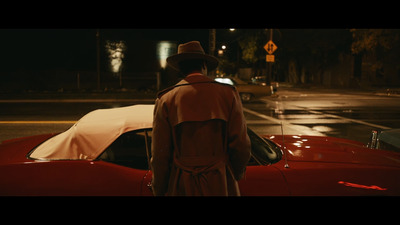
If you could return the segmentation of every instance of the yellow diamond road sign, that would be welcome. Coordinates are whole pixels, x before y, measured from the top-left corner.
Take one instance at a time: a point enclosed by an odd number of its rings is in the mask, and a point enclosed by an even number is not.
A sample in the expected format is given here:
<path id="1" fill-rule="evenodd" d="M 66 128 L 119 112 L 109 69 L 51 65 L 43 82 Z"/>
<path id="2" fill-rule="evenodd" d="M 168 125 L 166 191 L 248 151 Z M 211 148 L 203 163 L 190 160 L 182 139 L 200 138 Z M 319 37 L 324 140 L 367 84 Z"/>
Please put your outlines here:
<path id="1" fill-rule="evenodd" d="M 270 41 L 268 41 L 266 45 L 265 44 L 264 48 L 267 52 L 269 54 L 273 54 L 273 51 L 274 53 L 277 49 L 277 47 L 272 41 L 271 39 Z"/>

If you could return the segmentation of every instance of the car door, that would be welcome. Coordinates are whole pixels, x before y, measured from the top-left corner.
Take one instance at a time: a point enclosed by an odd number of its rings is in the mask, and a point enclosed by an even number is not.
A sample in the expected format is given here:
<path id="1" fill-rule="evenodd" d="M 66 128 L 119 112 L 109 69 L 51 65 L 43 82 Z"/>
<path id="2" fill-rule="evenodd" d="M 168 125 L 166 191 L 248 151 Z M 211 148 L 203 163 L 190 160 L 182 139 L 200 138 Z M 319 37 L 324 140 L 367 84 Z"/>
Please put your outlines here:
<path id="1" fill-rule="evenodd" d="M 240 191 L 242 196 L 285 196 L 290 195 L 289 189 L 285 178 L 279 167 L 283 168 L 282 159 L 282 153 L 280 148 L 272 142 L 259 136 L 255 132 L 250 129 L 247 132 L 251 141 L 251 150 L 252 156 L 246 169 L 245 177 L 241 180 L 239 182 Z"/>
<path id="2" fill-rule="evenodd" d="M 146 195 L 144 196 L 152 195 L 151 189 L 145 185 L 148 184 L 144 181 L 152 178 L 149 169 L 149 159 L 151 140 L 151 129 L 142 129 L 140 130 L 136 130 L 124 133 L 118 138 L 97 158 L 103 162 L 115 164 L 115 167 L 120 167 L 120 171 L 124 173 L 129 172 L 131 180 L 127 180 L 125 184 L 121 184 L 121 186 L 134 183 L 135 187 L 131 189 L 136 191 L 131 193 L 134 195 Z"/>

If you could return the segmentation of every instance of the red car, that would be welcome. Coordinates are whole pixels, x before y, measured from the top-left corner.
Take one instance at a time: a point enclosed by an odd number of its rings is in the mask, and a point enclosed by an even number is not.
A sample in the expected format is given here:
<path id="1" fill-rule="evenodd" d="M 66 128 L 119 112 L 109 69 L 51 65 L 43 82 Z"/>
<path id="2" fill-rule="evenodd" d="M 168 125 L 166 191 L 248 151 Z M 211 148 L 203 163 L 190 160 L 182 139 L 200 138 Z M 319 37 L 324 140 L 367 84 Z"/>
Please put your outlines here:
<path id="1" fill-rule="evenodd" d="M 150 152 L 153 105 L 136 105 L 125 107 L 96 110 L 87 114 L 69 129 L 59 134 L 41 135 L 4 141 L 0 146 L 0 196 L 110 196 L 114 195 L 127 196 L 151 196 L 151 172 L 148 168 L 148 161 Z M 359 142 L 330 137 L 275 135 L 259 136 L 249 129 L 248 132 L 252 142 L 252 157 L 247 168 L 246 177 L 239 182 L 242 196 L 293 196 L 396 195 L 400 195 L 400 153 L 366 148 Z"/>

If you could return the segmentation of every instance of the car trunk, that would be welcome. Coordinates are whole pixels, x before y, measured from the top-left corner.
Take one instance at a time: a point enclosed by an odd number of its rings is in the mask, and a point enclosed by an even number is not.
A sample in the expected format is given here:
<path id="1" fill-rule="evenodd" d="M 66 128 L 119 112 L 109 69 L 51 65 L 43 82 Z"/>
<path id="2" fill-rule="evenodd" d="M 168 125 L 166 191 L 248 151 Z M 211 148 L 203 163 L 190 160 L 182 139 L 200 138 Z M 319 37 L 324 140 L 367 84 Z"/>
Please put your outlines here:
<path id="1" fill-rule="evenodd" d="M 44 135 L 39 135 L 21 138 L 19 138 L 8 140 L 3 141 L 0 145 L 0 163 L 13 162 L 19 162 L 27 160 L 27 155 L 30 151 L 41 143 L 43 142 L 54 135 L 55 134 L 42 134 Z"/>

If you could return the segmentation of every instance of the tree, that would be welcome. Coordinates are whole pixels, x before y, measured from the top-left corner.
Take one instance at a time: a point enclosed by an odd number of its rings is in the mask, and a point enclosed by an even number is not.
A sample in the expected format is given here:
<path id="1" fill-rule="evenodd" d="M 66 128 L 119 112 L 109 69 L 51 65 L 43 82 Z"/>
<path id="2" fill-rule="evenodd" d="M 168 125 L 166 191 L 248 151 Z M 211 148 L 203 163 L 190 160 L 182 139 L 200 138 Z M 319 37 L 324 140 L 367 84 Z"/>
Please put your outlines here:
<path id="1" fill-rule="evenodd" d="M 400 30 L 396 29 L 351 29 L 353 40 L 351 48 L 352 53 L 356 54 L 365 53 L 369 53 L 376 54 L 380 48 L 387 51 L 393 48 L 398 45 Z"/>
<path id="2" fill-rule="evenodd" d="M 375 82 L 381 81 L 385 83 L 393 83 L 396 79 L 400 79 L 399 74 L 400 68 L 398 64 L 400 57 L 400 52 L 399 54 L 400 47 L 399 43 L 400 31 L 399 29 L 351 29 L 353 40 L 351 47 L 351 52 L 360 58 L 359 67 L 363 65 L 363 69 L 367 73 L 363 76 L 369 77 Z"/>
<path id="3" fill-rule="evenodd" d="M 242 58 L 246 63 L 250 64 L 254 64 L 257 60 L 257 58 L 255 54 L 257 50 L 257 44 L 258 36 L 254 35 L 249 35 L 239 41 L 239 46 L 241 47 L 242 51 Z"/>
<path id="4" fill-rule="evenodd" d="M 343 53 L 350 53 L 351 35 L 349 31 L 345 29 L 281 29 L 282 35 L 282 40 L 280 50 L 285 53 L 282 56 L 290 69 L 292 75 L 294 76 L 292 80 L 299 82 L 302 81 L 306 83 L 310 82 L 317 83 L 322 83 L 323 78 L 322 75 L 326 69 L 338 63 L 338 56 Z"/>
<path id="5" fill-rule="evenodd" d="M 250 67 L 257 70 L 257 65 L 260 71 L 265 63 L 265 51 L 263 48 L 266 42 L 266 35 L 264 29 L 249 29 L 244 32 L 244 34 L 238 41 L 241 51 L 242 60 Z"/>

